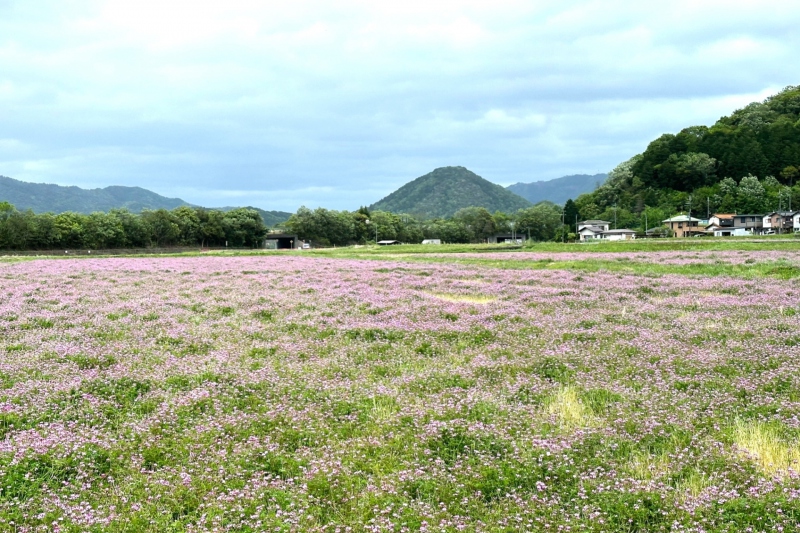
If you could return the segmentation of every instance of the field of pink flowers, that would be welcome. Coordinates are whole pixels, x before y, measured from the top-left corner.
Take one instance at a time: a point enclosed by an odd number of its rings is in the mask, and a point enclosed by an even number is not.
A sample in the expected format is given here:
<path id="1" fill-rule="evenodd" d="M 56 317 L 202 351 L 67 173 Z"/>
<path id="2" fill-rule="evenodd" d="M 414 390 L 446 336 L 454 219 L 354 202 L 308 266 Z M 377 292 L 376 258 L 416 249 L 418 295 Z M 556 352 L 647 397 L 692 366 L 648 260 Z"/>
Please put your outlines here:
<path id="1" fill-rule="evenodd" d="M 0 531 L 122 532 L 161 531 L 313 532 L 720 531 L 798 531 L 800 527 L 800 279 L 633 275 L 608 271 L 508 270 L 475 265 L 276 256 L 54 260 L 0 263 Z M 748 252 L 747 261 L 774 261 L 772 252 Z"/>

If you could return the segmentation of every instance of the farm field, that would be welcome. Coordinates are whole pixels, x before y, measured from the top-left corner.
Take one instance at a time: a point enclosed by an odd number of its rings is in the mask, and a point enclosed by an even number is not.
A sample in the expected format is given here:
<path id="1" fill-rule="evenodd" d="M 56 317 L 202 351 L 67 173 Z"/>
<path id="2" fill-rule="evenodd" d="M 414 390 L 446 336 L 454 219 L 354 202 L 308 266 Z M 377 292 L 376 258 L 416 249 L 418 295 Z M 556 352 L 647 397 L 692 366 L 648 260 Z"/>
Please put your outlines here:
<path id="1" fill-rule="evenodd" d="M 394 532 L 639 531 L 709 532 L 800 531 L 800 247 L 782 249 L 704 249 L 561 254 L 545 252 L 359 255 L 355 252 L 234 256 L 56 259 L 0 262 L 0 531 L 123 532 L 154 531 Z"/>

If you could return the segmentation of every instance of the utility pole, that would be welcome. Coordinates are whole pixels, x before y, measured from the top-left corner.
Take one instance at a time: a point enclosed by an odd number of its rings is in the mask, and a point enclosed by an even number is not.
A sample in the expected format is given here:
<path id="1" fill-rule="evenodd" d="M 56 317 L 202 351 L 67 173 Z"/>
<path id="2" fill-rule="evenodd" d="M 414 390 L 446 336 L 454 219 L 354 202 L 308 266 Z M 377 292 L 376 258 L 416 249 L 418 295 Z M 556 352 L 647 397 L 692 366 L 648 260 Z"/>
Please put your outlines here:
<path id="1" fill-rule="evenodd" d="M 614 228 L 616 231 L 617 227 L 617 204 L 615 201 L 614 208 Z"/>

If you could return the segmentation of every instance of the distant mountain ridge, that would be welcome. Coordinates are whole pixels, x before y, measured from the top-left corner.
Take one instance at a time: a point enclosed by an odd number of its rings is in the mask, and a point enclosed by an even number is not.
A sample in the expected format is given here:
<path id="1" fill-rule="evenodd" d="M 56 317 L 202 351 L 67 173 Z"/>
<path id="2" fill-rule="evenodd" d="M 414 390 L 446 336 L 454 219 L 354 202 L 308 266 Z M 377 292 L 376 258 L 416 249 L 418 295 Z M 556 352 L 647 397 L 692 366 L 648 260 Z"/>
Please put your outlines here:
<path id="1" fill-rule="evenodd" d="M 8 201 L 20 210 L 30 209 L 37 213 L 70 211 L 88 214 L 97 211 L 106 211 L 116 208 L 125 208 L 132 212 L 140 212 L 144 209 L 173 209 L 180 206 L 189 204 L 180 198 L 168 198 L 139 187 L 111 186 L 95 189 L 83 189 L 76 186 L 64 186 L 52 184 L 31 183 L 0 176 L 0 201 Z"/>
<path id="2" fill-rule="evenodd" d="M 578 174 L 545 181 L 539 181 L 528 183 L 517 183 L 506 187 L 509 191 L 513 192 L 535 204 L 542 201 L 550 201 L 557 204 L 563 204 L 569 199 L 574 199 L 582 194 L 592 192 L 607 179 L 607 174 L 599 173 L 594 175 Z"/>
<path id="3" fill-rule="evenodd" d="M 140 187 L 115 186 L 93 189 L 85 189 L 75 186 L 66 186 L 25 182 L 0 175 L 0 202 L 7 201 L 20 210 L 30 209 L 36 213 L 54 212 L 59 213 L 68 211 L 86 214 L 99 211 L 107 212 L 112 209 L 126 209 L 136 214 L 147 208 L 151 210 L 162 209 L 171 210 L 181 206 L 194 206 L 179 198 L 169 198 Z M 267 226 L 272 226 L 285 222 L 292 213 L 277 211 L 268 211 L 258 208 L 250 207 L 258 211 Z M 221 207 L 216 210 L 229 211 L 237 207 Z"/>
<path id="4" fill-rule="evenodd" d="M 532 205 L 529 201 L 506 189 L 499 185 L 490 182 L 461 166 L 441 167 L 404 185 L 381 200 L 369 206 L 369 210 L 378 210 L 409 214 L 428 218 L 449 217 L 462 208 L 475 206 L 485 208 L 491 212 L 497 211 L 514 212 Z"/>

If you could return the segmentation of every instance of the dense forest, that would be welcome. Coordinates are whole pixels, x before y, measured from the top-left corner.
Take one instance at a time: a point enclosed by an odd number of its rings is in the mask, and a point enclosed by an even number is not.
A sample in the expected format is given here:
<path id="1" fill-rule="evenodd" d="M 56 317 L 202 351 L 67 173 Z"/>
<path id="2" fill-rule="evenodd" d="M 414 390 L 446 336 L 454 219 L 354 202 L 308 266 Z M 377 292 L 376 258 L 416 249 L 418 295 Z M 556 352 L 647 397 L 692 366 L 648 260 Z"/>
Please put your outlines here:
<path id="1" fill-rule="evenodd" d="M 719 120 L 711 127 L 699 126 L 688 127 L 675 134 L 665 134 L 650 143 L 644 152 L 621 164 L 611 172 L 606 182 L 593 192 L 580 196 L 575 202 L 581 219 L 600 218 L 611 221 L 616 214 L 618 227 L 643 228 L 646 216 L 651 225 L 678 212 L 691 212 L 701 218 L 713 212 L 758 213 L 800 207 L 800 86 L 791 86 L 759 103 L 753 103 Z"/>
<path id="2" fill-rule="evenodd" d="M 418 243 L 425 239 L 439 239 L 448 243 L 479 243 L 498 233 L 509 233 L 513 231 L 526 238 L 538 241 L 560 239 L 562 208 L 550 202 L 541 203 L 512 213 L 497 211 L 493 214 L 483 207 L 470 207 L 459 209 L 452 217 L 442 218 L 420 219 L 410 215 L 373 210 L 363 207 L 356 211 L 337 211 L 320 208 L 313 210 L 302 207 L 285 223 L 287 229 L 302 239 L 317 245 L 342 245 L 372 242 L 379 240 L 396 240 L 408 243 Z"/>
<path id="3" fill-rule="evenodd" d="M 138 248 L 172 246 L 216 246 L 259 247 L 267 230 L 257 210 L 244 208 L 234 209 L 227 212 L 184 206 L 171 210 L 161 209 L 144 211 L 140 214 L 134 214 L 125 209 L 114 209 L 107 212 L 97 212 L 86 214 L 72 212 L 35 214 L 32 210 L 19 211 L 9 202 L 0 202 L 0 249 L 17 250 L 86 249 Z"/>

